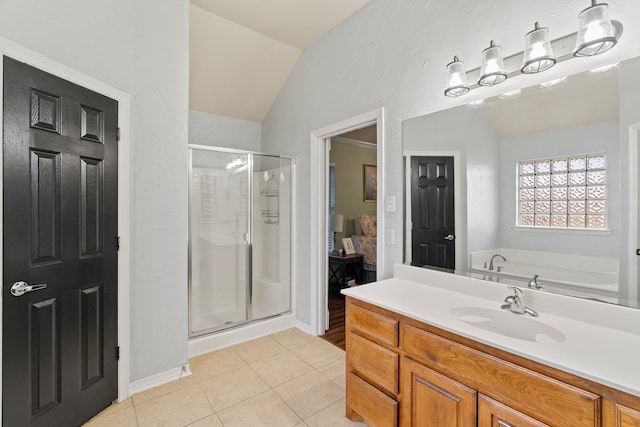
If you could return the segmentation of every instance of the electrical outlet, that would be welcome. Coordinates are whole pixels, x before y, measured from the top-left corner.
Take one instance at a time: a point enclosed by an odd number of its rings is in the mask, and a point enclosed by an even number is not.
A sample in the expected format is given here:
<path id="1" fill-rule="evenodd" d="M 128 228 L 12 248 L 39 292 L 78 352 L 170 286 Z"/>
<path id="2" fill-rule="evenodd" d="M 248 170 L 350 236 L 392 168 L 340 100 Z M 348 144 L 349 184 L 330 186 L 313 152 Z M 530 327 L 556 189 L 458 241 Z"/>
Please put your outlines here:
<path id="1" fill-rule="evenodd" d="M 386 199 L 385 208 L 386 212 L 395 212 L 396 210 L 396 200 L 395 196 L 387 196 Z"/>
<path id="2" fill-rule="evenodd" d="M 387 229 L 386 232 L 385 236 L 385 240 L 387 244 L 395 244 L 395 230 L 393 229 Z"/>

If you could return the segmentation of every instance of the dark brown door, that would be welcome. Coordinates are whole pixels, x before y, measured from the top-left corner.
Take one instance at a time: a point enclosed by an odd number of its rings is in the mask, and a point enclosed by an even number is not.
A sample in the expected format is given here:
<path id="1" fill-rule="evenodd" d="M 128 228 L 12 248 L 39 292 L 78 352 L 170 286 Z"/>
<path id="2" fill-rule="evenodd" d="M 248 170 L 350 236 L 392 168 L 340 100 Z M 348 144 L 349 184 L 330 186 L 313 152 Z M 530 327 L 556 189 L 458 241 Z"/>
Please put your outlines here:
<path id="1" fill-rule="evenodd" d="M 432 266 L 450 269 L 455 269 L 455 232 L 454 209 L 454 178 L 453 157 L 411 157 L 411 216 L 412 230 L 411 235 L 412 265 L 421 266 Z"/>
<path id="2" fill-rule="evenodd" d="M 3 365 L 2 370 L 3 426 L 78 426 L 117 398 L 117 118 L 118 102 L 14 60 L 4 57 L 3 191 Z"/>

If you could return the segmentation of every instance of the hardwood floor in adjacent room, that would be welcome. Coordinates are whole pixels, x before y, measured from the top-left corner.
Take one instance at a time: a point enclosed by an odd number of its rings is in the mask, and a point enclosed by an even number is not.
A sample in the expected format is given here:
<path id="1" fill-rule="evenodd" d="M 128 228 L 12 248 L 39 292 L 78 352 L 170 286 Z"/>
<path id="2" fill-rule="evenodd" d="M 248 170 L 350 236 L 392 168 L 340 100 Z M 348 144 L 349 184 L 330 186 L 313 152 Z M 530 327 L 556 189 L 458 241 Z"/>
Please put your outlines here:
<path id="1" fill-rule="evenodd" d="M 345 333 L 345 300 L 344 296 L 331 290 L 328 297 L 329 321 L 329 329 L 320 337 L 345 351 L 346 346 Z"/>

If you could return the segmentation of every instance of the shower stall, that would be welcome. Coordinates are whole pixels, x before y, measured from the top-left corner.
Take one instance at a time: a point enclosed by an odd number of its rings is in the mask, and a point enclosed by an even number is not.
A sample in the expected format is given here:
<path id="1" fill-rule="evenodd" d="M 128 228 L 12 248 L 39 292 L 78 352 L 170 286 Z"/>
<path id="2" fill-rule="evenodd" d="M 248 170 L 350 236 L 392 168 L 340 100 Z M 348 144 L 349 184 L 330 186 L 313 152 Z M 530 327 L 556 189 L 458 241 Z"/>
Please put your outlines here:
<path id="1" fill-rule="evenodd" d="M 190 184 L 189 188 L 189 338 L 199 337 L 291 312 L 291 265 L 292 179 L 294 160 L 286 157 L 201 146 L 189 145 Z"/>

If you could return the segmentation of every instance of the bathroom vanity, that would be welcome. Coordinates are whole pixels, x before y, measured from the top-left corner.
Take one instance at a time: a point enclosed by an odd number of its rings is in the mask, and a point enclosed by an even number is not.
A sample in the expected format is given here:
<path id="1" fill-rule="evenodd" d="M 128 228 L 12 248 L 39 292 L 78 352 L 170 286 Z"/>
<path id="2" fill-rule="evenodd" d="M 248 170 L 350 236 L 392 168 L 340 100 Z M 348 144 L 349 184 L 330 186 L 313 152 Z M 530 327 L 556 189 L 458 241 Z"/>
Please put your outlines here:
<path id="1" fill-rule="evenodd" d="M 539 317 L 519 315 L 499 308 L 512 292 L 501 284 L 398 264 L 394 268 L 394 278 L 342 291 L 347 297 L 346 315 L 347 385 L 346 416 L 353 420 L 363 420 L 371 426 L 476 426 L 639 427 L 640 420 L 640 310 L 525 289 L 523 302 L 538 313 Z"/>

